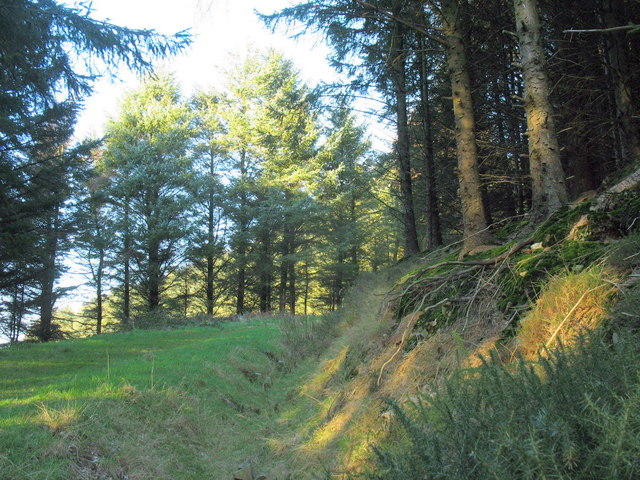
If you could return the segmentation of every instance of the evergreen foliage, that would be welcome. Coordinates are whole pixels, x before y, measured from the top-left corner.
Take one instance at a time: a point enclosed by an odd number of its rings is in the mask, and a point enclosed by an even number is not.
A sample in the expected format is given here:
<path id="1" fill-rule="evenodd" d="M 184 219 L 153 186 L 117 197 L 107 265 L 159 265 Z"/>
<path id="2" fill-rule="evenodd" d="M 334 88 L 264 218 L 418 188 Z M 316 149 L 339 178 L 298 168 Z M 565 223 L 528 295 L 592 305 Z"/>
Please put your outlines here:
<path id="1" fill-rule="evenodd" d="M 636 336 L 622 335 L 612 344 L 597 333 L 582 337 L 572 348 L 559 348 L 532 364 L 520 360 L 515 367 L 504 365 L 496 358 L 486 359 L 480 368 L 462 371 L 447 382 L 446 387 L 414 408 L 408 409 L 394 406 L 400 425 L 386 444 L 376 446 L 378 468 L 364 478 L 377 479 L 407 479 L 444 478 L 448 479 L 491 478 L 532 479 L 542 478 L 603 479 L 636 478 L 640 469 L 637 453 L 640 448 L 637 432 L 640 425 L 638 402 L 640 398 L 640 360 Z"/>

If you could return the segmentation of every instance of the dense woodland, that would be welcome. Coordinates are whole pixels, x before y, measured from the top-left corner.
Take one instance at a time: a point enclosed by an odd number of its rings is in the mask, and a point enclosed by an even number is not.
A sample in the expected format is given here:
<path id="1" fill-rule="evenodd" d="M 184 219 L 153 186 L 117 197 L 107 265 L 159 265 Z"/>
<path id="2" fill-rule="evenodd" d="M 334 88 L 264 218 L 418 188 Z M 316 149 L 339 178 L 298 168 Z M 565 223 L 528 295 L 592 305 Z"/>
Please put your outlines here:
<path id="1" fill-rule="evenodd" d="M 97 334 L 105 328 L 129 328 L 160 319 L 276 311 L 296 314 L 336 309 L 356 276 L 451 241 L 462 241 L 465 254 L 504 239 L 500 227 L 509 219 L 533 225 L 584 192 L 613 187 L 623 178 L 639 180 L 640 3 L 634 0 L 523 0 L 482 2 L 466 0 L 339 0 L 307 2 L 262 18 L 272 28 L 308 29 L 320 33 L 333 48 L 332 64 L 351 80 L 347 84 L 306 86 L 291 63 L 276 52 L 253 52 L 230 72 L 227 88 L 184 95 L 171 75 L 152 73 L 152 60 L 187 49 L 190 39 L 185 33 L 170 37 L 93 21 L 88 7 L 67 8 L 51 0 L 11 0 L 0 5 L 0 329 L 14 342 L 25 333 L 44 341 L 64 335 L 57 303 L 67 292 L 58 287 L 66 259 L 82 266 L 95 293 L 81 312 L 85 328 Z M 104 138 L 77 144 L 71 141 L 76 115 L 99 73 L 124 65 L 141 73 L 146 80 L 123 98 L 119 115 L 110 120 Z M 374 152 L 356 109 L 362 97 L 376 99 L 375 121 L 392 125 L 397 134 L 392 152 Z"/>

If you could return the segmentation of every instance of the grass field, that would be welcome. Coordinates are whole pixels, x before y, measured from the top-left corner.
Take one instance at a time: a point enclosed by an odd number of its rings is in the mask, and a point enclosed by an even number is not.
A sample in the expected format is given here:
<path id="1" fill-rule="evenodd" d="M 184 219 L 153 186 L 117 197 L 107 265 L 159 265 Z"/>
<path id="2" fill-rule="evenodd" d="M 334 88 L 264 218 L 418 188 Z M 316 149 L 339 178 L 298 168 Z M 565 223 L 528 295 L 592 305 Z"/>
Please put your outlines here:
<path id="1" fill-rule="evenodd" d="M 0 350 L 0 479 L 126 478 L 131 479 L 229 479 L 237 467 L 247 460 L 276 470 L 277 459 L 270 458 L 269 441 L 289 426 L 277 418 L 296 397 L 296 386 L 314 362 L 300 363 L 293 368 L 284 362 L 277 317 L 212 327 L 165 331 L 140 331 L 46 344 L 29 344 Z"/>

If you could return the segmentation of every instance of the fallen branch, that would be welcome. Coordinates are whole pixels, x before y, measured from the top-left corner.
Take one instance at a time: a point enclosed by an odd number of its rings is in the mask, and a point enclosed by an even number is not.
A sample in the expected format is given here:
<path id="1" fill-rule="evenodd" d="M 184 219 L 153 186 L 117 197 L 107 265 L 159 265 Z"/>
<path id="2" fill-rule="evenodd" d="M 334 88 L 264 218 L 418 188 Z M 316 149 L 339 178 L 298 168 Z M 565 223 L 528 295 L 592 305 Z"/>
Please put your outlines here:
<path id="1" fill-rule="evenodd" d="M 377 386 L 380 386 L 381 380 L 384 370 L 388 364 L 390 364 L 402 349 L 406 341 L 409 331 L 412 330 L 417 320 L 421 315 L 414 313 L 414 317 L 409 321 L 407 326 L 404 331 L 398 348 L 388 360 L 384 363 L 380 369 L 379 374 L 377 381 Z M 425 313 L 430 310 L 434 309 L 443 304 L 450 301 L 450 298 L 445 298 L 437 303 L 429 306 L 421 313 Z"/>
<path id="2" fill-rule="evenodd" d="M 580 29 L 564 30 L 563 33 L 606 33 L 622 31 L 629 30 L 633 32 L 640 30 L 640 25 L 629 24 L 629 25 L 605 28 L 601 29 Z"/>
<path id="3" fill-rule="evenodd" d="M 407 278 L 416 277 L 416 276 L 420 277 L 426 272 L 445 266 L 453 265 L 470 266 L 492 266 L 498 264 L 523 248 L 534 240 L 535 236 L 530 236 L 521 240 L 515 244 L 507 251 L 495 257 L 486 259 L 463 261 L 458 260 L 452 261 L 447 261 L 426 267 Z"/>

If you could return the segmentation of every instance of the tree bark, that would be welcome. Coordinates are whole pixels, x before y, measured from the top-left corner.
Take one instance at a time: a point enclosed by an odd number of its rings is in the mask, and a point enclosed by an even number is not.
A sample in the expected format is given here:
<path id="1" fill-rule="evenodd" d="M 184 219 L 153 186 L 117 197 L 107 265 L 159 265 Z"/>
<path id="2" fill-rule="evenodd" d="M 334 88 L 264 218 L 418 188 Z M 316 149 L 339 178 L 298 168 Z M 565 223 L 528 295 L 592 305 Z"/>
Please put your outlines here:
<path id="1" fill-rule="evenodd" d="M 626 32 L 614 30 L 605 34 L 607 38 L 606 46 L 608 61 L 614 89 L 617 137 L 620 143 L 620 153 L 626 164 L 630 164 L 640 160 L 640 130 L 638 125 L 632 88 L 629 83 L 630 73 Z M 623 25 L 626 21 L 623 0 L 603 0 L 604 6 L 604 16 L 605 26 L 610 29 Z"/>
<path id="2" fill-rule="evenodd" d="M 525 92 L 525 108 L 528 132 L 529 160 L 532 188 L 532 211 L 535 217 L 545 218 L 566 204 L 569 199 L 560 157 L 560 152 L 550 99 L 550 90 L 545 65 L 545 55 L 541 42 L 540 23 L 536 0 L 514 0 L 514 7 L 519 45 L 522 61 Z"/>
<path id="3" fill-rule="evenodd" d="M 131 250 L 130 211 L 129 199 L 125 197 L 124 210 L 124 241 L 123 245 L 124 255 L 124 267 L 123 290 L 123 323 L 128 326 L 130 324 L 131 314 Z"/>
<path id="4" fill-rule="evenodd" d="M 54 286 L 56 277 L 56 259 L 58 251 L 59 217 L 60 213 L 60 209 L 59 205 L 55 205 L 50 213 L 47 223 L 45 235 L 45 242 L 43 254 L 43 269 L 41 279 L 41 289 L 39 301 L 40 313 L 40 324 L 38 334 L 39 339 L 46 342 L 53 338 L 53 315 L 55 300 Z"/>
<path id="5" fill-rule="evenodd" d="M 424 39 L 420 35 L 419 40 L 419 49 L 418 56 L 420 88 L 420 110 L 422 118 L 423 132 L 424 166 L 425 182 L 425 201 L 424 210 L 427 224 L 426 241 L 425 248 L 430 249 L 443 244 L 437 197 L 433 141 L 433 132 L 432 117 L 429 99 L 429 83 Z"/>
<path id="6" fill-rule="evenodd" d="M 237 250 L 239 266 L 238 268 L 237 285 L 236 312 L 239 316 L 245 313 L 246 268 L 247 239 L 248 229 L 249 224 L 247 211 L 248 205 L 245 180 L 246 180 L 248 173 L 246 158 L 246 152 L 243 148 L 240 155 L 240 174 L 243 181 L 240 196 L 240 210 L 239 229 L 240 237 Z"/>
<path id="7" fill-rule="evenodd" d="M 96 281 L 96 334 L 99 335 L 102 333 L 103 314 L 103 282 L 105 258 L 105 249 L 101 246 L 99 249 L 99 258 L 95 281 Z M 100 226 L 98 226 L 99 230 Z"/>
<path id="8" fill-rule="evenodd" d="M 479 171 L 477 147 L 475 133 L 475 120 L 469 74 L 467 64 L 466 51 L 459 19 L 459 5 L 457 0 L 445 0 L 441 2 L 447 53 L 447 57 L 452 88 L 453 107 L 455 123 L 455 133 L 458 164 L 458 173 L 462 206 L 463 228 L 464 239 L 463 244 L 463 253 L 469 252 L 476 247 L 492 242 L 492 236 L 488 231 L 485 209 L 483 201 Z"/>
<path id="9" fill-rule="evenodd" d="M 214 308 L 214 268 L 215 260 L 213 250 L 215 239 L 215 204 L 214 206 L 215 197 L 213 189 L 209 192 L 208 205 L 208 217 L 207 234 L 208 248 L 207 252 L 206 289 L 206 314 L 212 317 Z M 215 173 L 215 153 L 210 150 L 209 174 L 213 177 Z"/>
<path id="10" fill-rule="evenodd" d="M 416 226 L 412 187 L 411 167 L 409 143 L 409 132 L 406 99 L 407 95 L 406 78 L 406 60 L 407 52 L 404 43 L 405 27 L 401 24 L 396 22 L 393 26 L 391 45 L 392 58 L 390 60 L 392 81 L 394 86 L 396 101 L 396 108 L 397 138 L 396 149 L 399 172 L 405 243 L 405 255 L 413 255 L 420 251 Z M 396 1 L 394 5 L 394 16 L 398 17 L 402 8 L 401 3 Z"/>

